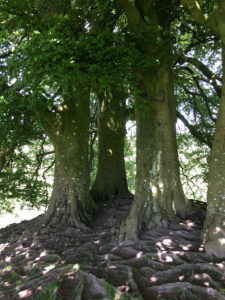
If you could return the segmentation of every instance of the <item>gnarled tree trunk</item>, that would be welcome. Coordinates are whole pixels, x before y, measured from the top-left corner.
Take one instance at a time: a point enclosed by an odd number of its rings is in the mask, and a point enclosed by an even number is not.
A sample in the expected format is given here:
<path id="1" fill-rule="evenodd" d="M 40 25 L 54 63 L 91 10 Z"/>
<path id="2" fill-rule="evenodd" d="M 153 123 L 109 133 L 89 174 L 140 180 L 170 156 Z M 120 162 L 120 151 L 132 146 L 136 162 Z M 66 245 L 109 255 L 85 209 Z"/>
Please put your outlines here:
<path id="1" fill-rule="evenodd" d="M 180 179 L 179 165 L 176 141 L 175 122 L 175 106 L 173 92 L 173 80 L 172 69 L 164 59 L 161 66 L 151 74 L 145 74 L 143 81 L 149 94 L 154 95 L 145 99 L 141 98 L 137 99 L 136 108 L 137 136 L 137 155 L 136 162 L 137 166 L 135 198 L 129 215 L 126 221 L 126 238 L 131 239 L 136 238 L 143 224 L 150 228 L 156 226 L 166 227 L 169 221 L 174 221 L 176 215 L 184 217 L 186 203 Z"/>
<path id="2" fill-rule="evenodd" d="M 98 159 L 97 174 L 91 190 L 91 194 L 96 201 L 108 201 L 106 200 L 130 196 L 127 183 L 124 156 L 124 144 L 126 131 L 125 127 L 126 117 L 125 94 L 115 90 L 107 91 L 99 96 L 98 122 Z"/>
<path id="3" fill-rule="evenodd" d="M 93 203 L 89 195 L 89 175 L 88 156 L 89 126 L 89 93 L 83 89 L 80 92 L 72 90 L 70 94 L 65 94 L 64 99 L 57 112 L 45 119 L 44 125 L 46 132 L 49 136 L 53 144 L 55 152 L 55 161 L 54 184 L 49 206 L 44 218 L 43 222 L 45 226 L 49 224 L 52 226 L 61 227 L 68 226 L 83 227 L 88 220 L 89 212 L 93 207 Z"/>
<path id="4" fill-rule="evenodd" d="M 135 198 L 129 216 L 121 228 L 121 238 L 132 239 L 137 239 L 139 231 L 143 224 L 149 227 L 160 226 L 167 226 L 169 221 L 173 221 L 176 215 L 184 216 L 186 203 L 180 179 L 175 126 L 175 104 L 173 82 L 172 59 L 170 42 L 168 37 L 169 25 L 167 11 L 164 11 L 151 1 L 143 3 L 139 0 L 137 4 L 131 3 L 127 0 L 122 0 L 128 21 L 136 34 L 142 32 L 145 26 L 147 31 L 143 33 L 146 41 L 141 47 L 149 57 L 149 61 L 155 59 L 155 63 L 150 66 L 146 72 L 141 72 L 142 79 L 141 83 L 145 93 L 137 100 L 136 107 L 137 137 L 137 158 L 136 162 L 137 168 Z M 153 32 L 149 31 L 149 25 L 156 30 Z M 158 39 L 162 41 L 158 44 L 154 42 Z M 162 30 L 156 31 L 160 25 Z M 147 26 L 146 21 L 151 22 Z"/>
<path id="5" fill-rule="evenodd" d="M 204 226 L 204 246 L 207 253 L 212 254 L 218 257 L 225 257 L 225 40 L 224 38 L 222 49 L 223 74 L 221 104 L 220 104 L 213 143 L 209 161 L 208 191 L 207 196 L 207 213 L 206 220 Z"/>
<path id="6" fill-rule="evenodd" d="M 156 103 L 152 103 L 151 114 L 153 135 L 150 137 L 151 143 L 152 153 L 151 157 L 152 161 L 150 171 L 151 175 L 150 182 L 153 200 L 153 212 L 161 210 L 163 214 L 167 215 L 168 219 L 173 219 L 174 214 L 180 216 L 184 217 L 185 211 L 185 199 L 181 183 L 177 148 L 175 122 L 176 124 L 176 111 L 173 84 L 173 73 L 170 58 L 170 51 L 168 48 L 167 51 L 161 49 L 161 64 L 155 74 L 155 77 L 149 82 L 145 79 L 145 85 L 149 92 L 150 95 L 155 89 L 155 95 Z M 151 86 L 151 82 L 155 84 L 155 88 Z"/>
<path id="7" fill-rule="evenodd" d="M 221 101 L 218 114 L 218 118 L 216 124 L 216 129 L 213 142 L 209 160 L 208 192 L 207 193 L 207 214 L 204 226 L 204 246 L 207 253 L 212 254 L 216 256 L 225 258 L 225 21 L 224 17 L 225 11 L 225 0 L 218 1 L 218 8 L 210 15 L 205 16 L 197 0 L 180 0 L 190 12 L 194 20 L 201 25 L 210 29 L 213 33 L 221 38 L 222 46 L 222 72 L 223 70 L 222 86 Z"/>

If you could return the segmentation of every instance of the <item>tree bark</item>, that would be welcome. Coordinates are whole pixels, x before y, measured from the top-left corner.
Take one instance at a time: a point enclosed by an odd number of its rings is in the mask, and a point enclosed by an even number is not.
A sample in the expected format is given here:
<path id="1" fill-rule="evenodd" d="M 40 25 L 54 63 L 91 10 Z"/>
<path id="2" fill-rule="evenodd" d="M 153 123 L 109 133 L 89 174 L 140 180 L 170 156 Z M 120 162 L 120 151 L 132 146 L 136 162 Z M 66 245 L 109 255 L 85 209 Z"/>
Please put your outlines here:
<path id="1" fill-rule="evenodd" d="M 125 168 L 124 153 L 124 144 L 126 131 L 125 126 L 126 118 L 125 95 L 119 91 L 115 90 L 107 91 L 99 96 L 98 111 L 98 162 L 96 178 L 92 186 L 91 193 L 96 202 L 108 201 L 110 199 L 116 200 L 122 197 L 126 197 L 130 196 L 128 188 Z"/>
<path id="2" fill-rule="evenodd" d="M 225 37 L 224 39 L 222 49 L 222 58 L 223 72 L 222 89 L 221 102 L 220 104 L 213 143 L 209 161 L 208 191 L 207 196 L 207 215 L 206 220 L 204 226 L 204 246 L 207 253 L 214 255 L 218 257 L 225 257 Z"/>
<path id="3" fill-rule="evenodd" d="M 216 124 L 216 129 L 209 160 L 209 173 L 208 180 L 207 203 L 207 214 L 204 226 L 204 245 L 206 253 L 225 258 L 225 129 L 224 131 L 225 125 L 225 22 L 224 18 L 225 10 L 225 0 L 218 1 L 218 6 L 215 12 L 208 16 L 204 15 L 199 4 L 196 0 L 180 0 L 189 11 L 192 17 L 196 22 L 210 29 L 215 34 L 221 38 L 222 46 L 222 73 L 223 71 L 222 84 L 221 101 L 218 114 L 218 118 Z"/>
<path id="4" fill-rule="evenodd" d="M 82 93 L 71 89 L 71 94 L 67 93 L 65 94 L 61 104 L 57 111 L 54 115 L 48 117 L 44 123 L 44 127 L 53 144 L 55 152 L 55 167 L 53 191 L 50 200 L 49 206 L 43 220 L 44 225 L 50 225 L 56 227 L 65 227 L 69 225 L 77 227 L 84 227 L 88 220 L 90 211 L 93 207 L 93 203 L 89 195 L 89 176 L 88 153 L 89 129 L 89 93 L 82 88 Z"/>
<path id="5" fill-rule="evenodd" d="M 136 103 L 137 144 L 137 152 L 136 163 L 137 167 L 135 196 L 131 211 L 126 221 L 126 228 L 125 230 L 127 239 L 134 239 L 138 237 L 138 233 L 142 226 L 144 225 L 150 228 L 157 226 L 167 227 L 169 221 L 175 221 L 175 214 L 184 218 L 186 203 L 180 179 L 180 174 L 176 141 L 175 120 L 175 106 L 173 92 L 173 80 L 172 69 L 165 60 L 164 60 L 159 68 L 153 72 L 144 75 L 143 81 L 150 94 L 155 90 L 154 99 L 158 99 L 158 102 L 148 99 L 139 98 Z M 124 227 L 122 231 L 124 235 Z"/>
<path id="6" fill-rule="evenodd" d="M 137 168 L 136 181 L 136 189 L 134 201 L 129 216 L 121 228 L 121 239 L 136 239 L 141 228 L 144 224 L 149 227 L 160 226 L 166 227 L 169 221 L 173 221 L 176 215 L 184 217 L 186 204 L 183 190 L 181 185 L 176 138 L 176 132 L 175 128 L 176 116 L 173 81 L 172 60 L 170 41 L 164 34 L 169 30 L 163 22 L 167 23 L 166 19 L 157 10 L 155 6 L 145 8 L 141 3 L 137 6 L 133 3 L 123 0 L 124 8 L 129 22 L 134 32 L 146 25 L 145 18 L 141 19 L 143 14 L 151 22 L 151 27 L 155 28 L 165 25 L 163 29 L 163 33 L 158 31 L 153 32 L 158 37 L 153 37 L 151 30 L 145 38 L 154 42 L 147 43 L 142 46 L 144 50 L 149 56 L 149 60 L 155 59 L 155 63 L 145 72 L 141 72 L 141 83 L 145 96 L 141 92 L 142 97 L 138 97 L 136 104 L 137 142 L 137 153 L 136 164 Z M 158 39 L 167 38 L 168 42 L 162 42 L 159 46 L 153 41 Z"/>

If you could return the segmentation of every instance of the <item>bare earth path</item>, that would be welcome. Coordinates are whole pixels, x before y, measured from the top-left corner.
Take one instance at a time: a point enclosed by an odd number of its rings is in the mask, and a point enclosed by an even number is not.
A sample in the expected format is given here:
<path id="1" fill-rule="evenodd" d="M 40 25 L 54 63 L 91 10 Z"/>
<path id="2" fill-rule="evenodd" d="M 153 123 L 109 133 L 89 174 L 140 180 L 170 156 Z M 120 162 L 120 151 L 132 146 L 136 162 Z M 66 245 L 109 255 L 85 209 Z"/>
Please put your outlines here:
<path id="1" fill-rule="evenodd" d="M 128 213 L 131 201 L 124 199 L 116 204 L 109 203 L 100 210 L 96 219 L 91 225 L 91 229 L 81 230 L 70 228 L 63 232 L 51 233 L 31 234 L 37 220 L 25 221 L 19 224 L 14 224 L 0 230 L 0 299 L 9 300 L 17 299 L 62 300 L 71 300 L 124 299 L 143 299 L 150 300 L 160 299 L 171 300 L 175 299 L 186 300 L 215 300 L 225 299 L 225 260 L 219 260 L 205 254 L 201 244 L 201 226 L 190 220 L 186 220 L 178 224 L 171 224 L 168 229 L 157 228 L 143 231 L 139 241 L 118 243 L 115 238 L 115 224 Z"/>

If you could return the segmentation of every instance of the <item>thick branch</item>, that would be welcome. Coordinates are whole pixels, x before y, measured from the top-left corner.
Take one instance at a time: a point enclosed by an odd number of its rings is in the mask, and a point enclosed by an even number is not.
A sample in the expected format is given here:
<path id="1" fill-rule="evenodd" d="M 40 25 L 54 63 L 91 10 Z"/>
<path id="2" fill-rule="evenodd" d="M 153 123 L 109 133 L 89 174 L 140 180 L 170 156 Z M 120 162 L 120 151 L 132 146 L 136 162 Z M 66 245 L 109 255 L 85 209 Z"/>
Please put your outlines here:
<path id="1" fill-rule="evenodd" d="M 216 17 L 216 13 L 212 14 L 209 16 L 208 16 L 203 13 L 198 1 L 194 0 L 180 0 L 184 7 L 188 9 L 191 15 L 195 22 L 199 24 L 212 30 L 216 35 L 220 35 L 219 32 L 219 30 L 217 26 Z"/>
<path id="2" fill-rule="evenodd" d="M 3 59 L 9 57 L 12 53 L 12 51 L 8 51 L 8 52 L 0 54 L 0 59 Z"/>
<path id="3" fill-rule="evenodd" d="M 212 112 L 209 105 L 208 97 L 205 93 L 205 92 L 200 84 L 199 80 L 203 80 L 205 82 L 209 83 L 213 84 L 212 83 L 206 80 L 204 80 L 195 75 L 192 69 L 188 67 L 184 66 L 186 67 L 181 67 L 181 69 L 183 69 L 189 72 L 190 73 L 193 80 L 194 81 L 197 88 L 199 92 L 200 93 L 194 92 L 193 92 L 189 89 L 185 87 L 185 85 L 182 86 L 182 87 L 186 93 L 187 94 L 192 95 L 192 96 L 195 100 L 196 96 L 197 96 L 202 98 L 206 106 L 207 112 L 208 110 L 208 115 L 215 124 L 216 120 L 213 116 Z M 202 117 L 204 120 L 204 117 L 200 111 L 198 110 Z"/>
<path id="4" fill-rule="evenodd" d="M 195 126 L 191 125 L 183 115 L 178 111 L 177 112 L 177 116 L 184 124 L 189 130 L 190 132 L 193 136 L 194 137 L 205 144 L 210 148 L 212 147 L 212 145 L 211 141 L 208 141 L 210 140 L 204 138 L 201 133 L 196 130 Z"/>
<path id="5" fill-rule="evenodd" d="M 221 82 L 222 82 L 222 79 L 209 69 L 210 68 L 197 59 L 192 57 L 180 57 L 178 61 L 181 65 L 185 63 L 185 62 L 189 63 L 193 65 L 204 75 L 208 78 L 209 82 L 213 87 L 219 97 L 221 96 L 221 86 L 218 85 L 216 81 L 217 80 Z"/>
<path id="6" fill-rule="evenodd" d="M 131 26 L 134 31 L 135 31 L 140 28 L 142 28 L 143 29 L 145 25 L 146 25 L 138 8 L 135 0 L 120 0 L 121 3 L 123 7 L 128 20 L 129 25 Z"/>
<path id="7" fill-rule="evenodd" d="M 199 83 L 200 82 L 196 79 L 198 78 L 194 78 L 194 80 L 199 91 L 201 96 L 204 101 L 206 108 L 208 112 L 208 114 L 212 122 L 213 121 L 215 124 L 216 120 L 215 118 L 214 118 L 208 102 L 208 98 L 203 89 Z"/>

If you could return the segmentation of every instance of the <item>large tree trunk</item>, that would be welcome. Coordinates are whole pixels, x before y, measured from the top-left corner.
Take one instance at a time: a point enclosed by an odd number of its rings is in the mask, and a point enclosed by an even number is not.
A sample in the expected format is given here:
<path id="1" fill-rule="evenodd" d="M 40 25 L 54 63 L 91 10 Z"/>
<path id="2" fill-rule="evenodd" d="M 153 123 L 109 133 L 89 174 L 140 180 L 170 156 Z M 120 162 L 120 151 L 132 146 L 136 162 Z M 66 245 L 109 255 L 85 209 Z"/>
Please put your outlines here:
<path id="1" fill-rule="evenodd" d="M 149 58 L 149 62 L 154 61 L 150 67 L 145 72 L 141 72 L 142 79 L 141 82 L 145 96 L 137 100 L 136 107 L 137 137 L 137 157 L 136 164 L 137 168 L 136 181 L 136 189 L 135 198 L 129 216 L 121 228 L 121 238 L 132 239 L 137 239 L 139 231 L 143 224 L 149 227 L 160 226 L 167 226 L 169 221 L 173 221 L 176 215 L 184 217 L 186 204 L 180 178 L 176 138 L 175 123 L 176 119 L 175 114 L 175 105 L 173 81 L 173 73 L 172 69 L 173 65 L 169 34 L 170 20 L 170 12 L 171 7 L 167 6 L 162 10 L 162 2 L 148 1 L 141 1 L 131 2 L 127 0 L 121 0 L 130 25 L 133 30 L 138 36 L 143 35 L 139 45 Z"/>
<path id="2" fill-rule="evenodd" d="M 48 117 L 44 125 L 45 129 L 53 144 L 55 152 L 55 162 L 54 183 L 53 190 L 48 209 L 44 217 L 44 225 L 47 225 L 64 227 L 69 225 L 82 228 L 88 219 L 88 212 L 93 208 L 93 204 L 89 194 L 89 173 L 88 156 L 89 126 L 89 93 L 83 89 L 80 93 L 73 91 L 71 95 L 66 94 L 62 103 L 57 112 L 54 116 Z"/>
<path id="3" fill-rule="evenodd" d="M 224 38 L 222 49 L 223 74 L 222 91 L 221 101 L 216 125 L 216 129 L 213 143 L 209 161 L 208 191 L 207 198 L 207 215 L 204 227 L 205 238 L 204 245 L 205 249 L 207 253 L 212 254 L 219 257 L 225 257 L 225 40 Z"/>
<path id="4" fill-rule="evenodd" d="M 170 59 L 170 51 L 164 51 L 163 49 L 161 59 L 161 64 L 150 83 L 148 76 L 144 80 L 147 91 L 152 94 L 154 87 L 150 84 L 155 82 L 155 97 L 156 103 L 151 104 L 151 119 L 153 133 L 149 138 L 151 141 L 151 159 L 152 159 L 150 171 L 151 175 L 150 182 L 153 200 L 153 213 L 159 211 L 168 217 L 168 220 L 173 220 L 174 214 L 180 216 L 184 217 L 185 211 L 185 199 L 180 179 L 180 175 L 176 137 L 176 130 L 175 126 L 176 120 L 176 109 L 174 96 L 173 75 L 172 67 Z"/>
<path id="5" fill-rule="evenodd" d="M 110 199 L 116 200 L 118 198 L 130 196 L 127 183 L 124 156 L 124 144 L 126 131 L 125 126 L 126 118 L 125 95 L 119 91 L 112 90 L 104 93 L 99 96 L 98 125 L 98 159 L 97 174 L 91 190 L 91 194 L 96 201 L 106 201 Z"/>
<path id="6" fill-rule="evenodd" d="M 190 0 L 181 0 L 185 7 L 189 9 L 193 19 L 198 23 L 210 29 L 215 34 L 221 38 L 222 46 L 222 69 L 223 73 L 221 101 L 218 114 L 215 133 L 209 160 L 208 192 L 207 193 L 207 214 L 204 226 L 204 246 L 207 253 L 220 257 L 225 258 L 225 23 L 224 19 L 225 9 L 225 1 L 223 0 L 218 1 L 218 8 L 210 15 L 205 16 L 198 1 Z"/>
<path id="7" fill-rule="evenodd" d="M 144 223 L 149 228 L 157 226 L 167 227 L 169 221 L 174 221 L 176 215 L 184 217 L 186 203 L 180 179 L 178 156 L 177 150 L 175 124 L 176 120 L 175 115 L 175 105 L 173 91 L 173 78 L 172 69 L 168 60 L 162 58 L 160 67 L 146 74 L 143 74 L 143 82 L 148 95 L 152 95 L 144 98 L 138 98 L 136 105 L 137 139 L 137 154 L 136 163 L 137 167 L 135 196 L 131 211 L 125 223 L 125 228 L 122 226 L 122 234 L 128 239 L 134 239 L 138 237 L 138 233 Z"/>

